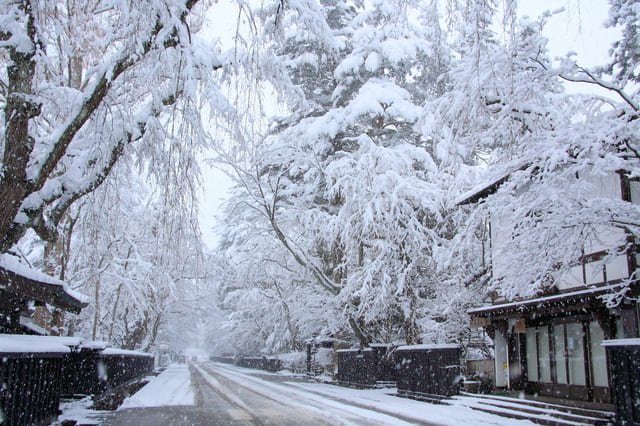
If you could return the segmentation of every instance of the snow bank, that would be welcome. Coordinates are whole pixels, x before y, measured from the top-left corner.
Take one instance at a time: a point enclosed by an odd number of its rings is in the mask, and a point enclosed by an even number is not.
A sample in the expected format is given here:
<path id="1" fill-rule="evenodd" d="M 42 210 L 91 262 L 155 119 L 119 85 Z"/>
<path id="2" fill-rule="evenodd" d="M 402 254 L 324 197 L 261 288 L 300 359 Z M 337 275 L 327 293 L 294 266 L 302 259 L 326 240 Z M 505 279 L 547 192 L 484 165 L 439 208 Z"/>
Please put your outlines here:
<path id="1" fill-rule="evenodd" d="M 195 405 L 195 395 L 191 385 L 190 372 L 187 365 L 183 364 L 171 364 L 166 370 L 156 377 L 152 378 L 149 383 L 136 393 L 125 400 L 118 410 L 131 408 L 150 407 L 183 406 L 191 406 Z"/>
<path id="2" fill-rule="evenodd" d="M 104 423 L 103 419 L 107 417 L 112 411 L 103 411 L 92 409 L 93 402 L 91 396 L 86 397 L 78 400 L 68 400 L 60 402 L 60 409 L 62 413 L 58 417 L 57 422 L 52 425 L 58 425 L 65 421 L 75 421 L 75 424 L 86 426 L 93 425 L 100 425 Z"/>
<path id="3" fill-rule="evenodd" d="M 299 371 L 306 370 L 307 355 L 306 352 L 298 351 L 300 352 L 294 352 L 279 354 L 275 357 L 280 360 L 284 369 L 294 372 Z"/>

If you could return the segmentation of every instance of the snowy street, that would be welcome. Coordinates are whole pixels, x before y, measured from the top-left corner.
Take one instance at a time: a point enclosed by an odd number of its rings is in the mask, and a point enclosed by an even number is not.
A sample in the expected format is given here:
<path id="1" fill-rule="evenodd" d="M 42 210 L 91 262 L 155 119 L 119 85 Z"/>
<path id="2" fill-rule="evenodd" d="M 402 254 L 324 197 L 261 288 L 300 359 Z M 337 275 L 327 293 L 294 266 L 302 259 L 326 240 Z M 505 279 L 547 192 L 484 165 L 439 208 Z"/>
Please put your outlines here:
<path id="1" fill-rule="evenodd" d="M 173 365 L 137 393 L 128 399 L 109 422 L 110 425 L 260 425 L 264 424 L 285 425 L 372 425 L 441 424 L 445 425 L 474 424 L 531 424 L 527 422 L 507 419 L 475 411 L 463 406 L 436 405 L 397 397 L 394 389 L 359 390 L 309 381 L 305 379 L 209 362 L 189 365 Z M 185 386 L 185 380 L 190 377 L 192 390 Z"/>

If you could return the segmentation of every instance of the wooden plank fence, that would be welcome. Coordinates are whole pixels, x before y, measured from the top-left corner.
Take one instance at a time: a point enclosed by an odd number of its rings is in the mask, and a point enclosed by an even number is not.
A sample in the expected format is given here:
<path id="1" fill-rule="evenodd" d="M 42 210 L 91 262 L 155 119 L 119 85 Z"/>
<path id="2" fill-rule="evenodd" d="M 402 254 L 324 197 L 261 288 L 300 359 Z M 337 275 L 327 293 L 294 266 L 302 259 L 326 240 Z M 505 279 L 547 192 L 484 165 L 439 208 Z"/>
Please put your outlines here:
<path id="1" fill-rule="evenodd" d="M 608 357 L 611 375 L 611 386 L 616 414 L 616 424 L 631 425 L 640 425 L 640 339 L 618 339 L 604 342 Z"/>
<path id="2" fill-rule="evenodd" d="M 88 348 L 82 348 L 81 339 L 60 339 L 38 336 L 0 335 L 0 422 L 3 426 L 48 424 L 57 417 L 61 395 L 96 394 L 112 389 L 152 372 L 154 367 L 154 359 L 152 355 L 138 352 L 99 348 L 92 345 Z"/>
<path id="3" fill-rule="evenodd" d="M 57 416 L 60 397 L 63 357 L 64 353 L 0 353 L 0 425 L 17 425 L 47 424 Z"/>
<path id="4" fill-rule="evenodd" d="M 276 372 L 282 370 L 282 364 L 280 360 L 275 358 L 259 357 L 240 357 L 218 356 L 210 356 L 210 360 L 216 362 L 235 365 L 246 368 L 259 369 L 272 372 Z"/>
<path id="5" fill-rule="evenodd" d="M 459 393 L 461 375 L 460 360 L 460 345 L 452 344 L 450 345 L 423 345 L 401 346 L 396 349 L 395 354 L 398 371 L 397 386 L 399 395 L 418 399 L 437 400 L 454 395 Z"/>

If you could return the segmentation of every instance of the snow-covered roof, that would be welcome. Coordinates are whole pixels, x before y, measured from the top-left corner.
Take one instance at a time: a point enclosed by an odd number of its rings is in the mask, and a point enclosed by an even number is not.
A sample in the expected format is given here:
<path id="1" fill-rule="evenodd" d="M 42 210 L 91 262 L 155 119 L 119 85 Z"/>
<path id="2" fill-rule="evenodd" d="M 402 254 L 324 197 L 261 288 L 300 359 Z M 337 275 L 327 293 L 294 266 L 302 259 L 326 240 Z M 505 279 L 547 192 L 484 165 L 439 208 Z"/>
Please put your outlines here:
<path id="1" fill-rule="evenodd" d="M 153 357 L 153 354 L 151 354 L 144 352 L 138 351 L 128 350 L 113 348 L 107 348 L 101 352 L 101 354 L 106 355 L 129 355 L 138 356 Z"/>
<path id="2" fill-rule="evenodd" d="M 84 295 L 69 288 L 64 282 L 43 273 L 21 262 L 19 258 L 5 253 L 0 254 L 0 287 L 12 292 L 52 305 L 64 310 L 75 313 L 79 313 L 81 309 L 88 305 L 89 299 Z"/>
<path id="3" fill-rule="evenodd" d="M 487 196 L 494 192 L 498 187 L 508 179 L 509 175 L 506 175 L 493 179 L 488 182 L 484 182 L 461 194 L 456 200 L 456 205 L 461 205 L 474 203 Z"/>
<path id="4" fill-rule="evenodd" d="M 522 164 L 517 164 L 511 167 L 508 172 L 502 171 L 491 177 L 485 181 L 475 186 L 469 190 L 461 194 L 456 200 L 456 205 L 461 205 L 474 203 L 482 199 L 495 192 L 503 183 L 507 181 L 514 172 L 525 169 L 528 165 L 526 162 Z"/>
<path id="5" fill-rule="evenodd" d="M 603 341 L 602 346 L 609 347 L 623 347 L 632 346 L 640 348 L 640 338 L 629 338 L 625 339 L 617 339 L 607 340 Z"/>
<path id="6" fill-rule="evenodd" d="M 58 340 L 52 339 L 48 336 L 18 335 L 0 334 L 0 353 L 44 353 L 63 354 L 68 353 L 72 350 L 69 347 Z"/>
<path id="7" fill-rule="evenodd" d="M 6 269 L 33 281 L 38 281 L 44 283 L 56 285 L 65 285 L 62 281 L 48 275 L 23 263 L 18 257 L 5 253 L 0 254 L 0 267 Z"/>
<path id="8" fill-rule="evenodd" d="M 604 286 L 586 288 L 581 290 L 556 294 L 548 296 L 540 297 L 518 301 L 498 304 L 472 309 L 467 311 L 468 314 L 478 317 L 487 316 L 492 313 L 513 312 L 524 311 L 534 307 L 540 307 L 551 304 L 586 299 L 593 299 L 594 297 L 619 290 L 623 288 L 626 284 L 613 284 Z"/>
<path id="9" fill-rule="evenodd" d="M 429 344 L 407 345 L 400 346 L 395 350 L 398 351 L 422 350 L 448 349 L 459 349 L 461 345 L 453 343 L 447 344 Z"/>

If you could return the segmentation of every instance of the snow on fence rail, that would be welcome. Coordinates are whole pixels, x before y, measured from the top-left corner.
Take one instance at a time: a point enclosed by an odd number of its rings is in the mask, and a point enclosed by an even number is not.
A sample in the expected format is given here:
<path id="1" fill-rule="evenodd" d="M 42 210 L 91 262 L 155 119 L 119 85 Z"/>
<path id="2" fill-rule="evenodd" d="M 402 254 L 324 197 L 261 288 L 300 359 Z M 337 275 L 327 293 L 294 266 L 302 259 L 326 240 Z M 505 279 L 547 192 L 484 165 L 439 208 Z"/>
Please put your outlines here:
<path id="1" fill-rule="evenodd" d="M 11 335 L 0 334 L 0 424 L 9 425 L 46 424 L 57 415 L 60 396 L 64 394 L 99 394 L 111 388 L 115 388 L 152 371 L 154 364 L 154 358 L 147 353 L 107 349 L 103 342 L 93 342 L 78 338 L 43 336 Z"/>

